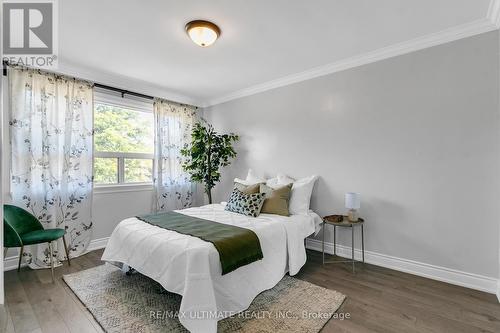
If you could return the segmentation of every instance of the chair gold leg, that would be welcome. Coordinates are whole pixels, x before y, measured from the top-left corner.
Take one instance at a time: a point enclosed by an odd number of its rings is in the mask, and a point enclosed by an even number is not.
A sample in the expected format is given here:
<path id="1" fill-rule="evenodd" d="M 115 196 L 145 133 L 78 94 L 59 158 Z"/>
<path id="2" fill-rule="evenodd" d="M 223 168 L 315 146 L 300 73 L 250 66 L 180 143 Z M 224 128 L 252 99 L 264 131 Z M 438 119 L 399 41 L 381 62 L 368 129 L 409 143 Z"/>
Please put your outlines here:
<path id="1" fill-rule="evenodd" d="M 24 245 L 23 247 L 22 245 L 19 253 L 18 269 L 17 271 L 20 272 L 20 268 L 23 256 Z"/>
<path id="2" fill-rule="evenodd" d="M 54 274 L 54 270 L 53 255 L 53 250 L 52 243 L 50 242 L 47 244 L 49 245 L 50 255 L 51 275 L 52 273 L 52 281 L 55 282 Z"/>
<path id="3" fill-rule="evenodd" d="M 63 237 L 62 237 L 65 250 L 66 255 L 67 257 L 68 265 L 71 266 L 70 259 L 67 246 L 66 243 L 64 235 Z"/>

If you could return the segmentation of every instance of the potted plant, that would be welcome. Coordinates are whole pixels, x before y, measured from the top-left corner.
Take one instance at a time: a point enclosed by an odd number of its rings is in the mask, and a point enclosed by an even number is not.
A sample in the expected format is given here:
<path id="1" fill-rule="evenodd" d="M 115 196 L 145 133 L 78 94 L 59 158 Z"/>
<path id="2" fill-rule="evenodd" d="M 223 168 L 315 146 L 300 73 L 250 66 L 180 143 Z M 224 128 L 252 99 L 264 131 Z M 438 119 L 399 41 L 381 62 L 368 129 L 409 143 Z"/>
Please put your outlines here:
<path id="1" fill-rule="evenodd" d="M 212 190 L 216 183 L 220 181 L 220 169 L 231 164 L 230 159 L 235 158 L 237 154 L 233 148 L 232 144 L 239 140 L 239 136 L 232 133 L 228 134 L 218 134 L 210 124 L 203 124 L 199 122 L 194 125 L 191 136 L 192 140 L 188 146 L 181 150 L 181 154 L 185 159 L 182 165 L 183 169 L 191 176 L 191 180 L 196 182 L 203 183 L 205 192 L 207 194 L 210 205 L 212 202 Z"/>

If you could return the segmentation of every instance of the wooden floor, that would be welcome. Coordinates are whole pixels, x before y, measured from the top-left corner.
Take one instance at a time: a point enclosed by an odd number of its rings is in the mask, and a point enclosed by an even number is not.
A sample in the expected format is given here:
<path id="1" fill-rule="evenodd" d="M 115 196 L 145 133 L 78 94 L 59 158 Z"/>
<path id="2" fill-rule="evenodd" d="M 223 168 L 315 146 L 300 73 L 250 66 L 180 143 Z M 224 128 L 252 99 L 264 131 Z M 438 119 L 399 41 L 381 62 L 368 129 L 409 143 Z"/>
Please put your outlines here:
<path id="1" fill-rule="evenodd" d="M 321 332 L 490 332 L 500 332 L 500 308 L 496 296 L 387 269 L 367 264 L 359 268 L 354 276 L 343 264 L 321 266 L 318 252 L 308 251 L 308 262 L 296 277 L 330 289 L 344 293 L 348 297 L 339 311 L 351 317 L 343 320 L 331 319 Z M 0 332 L 38 332 L 54 333 L 61 332 L 102 332 L 101 328 L 61 279 L 61 275 L 101 265 L 101 249 L 72 260 L 72 267 L 66 265 L 56 269 L 57 282 L 52 284 L 49 270 L 31 270 L 24 267 L 19 274 L 14 270 L 5 273 L 6 306 L 0 308 Z"/>

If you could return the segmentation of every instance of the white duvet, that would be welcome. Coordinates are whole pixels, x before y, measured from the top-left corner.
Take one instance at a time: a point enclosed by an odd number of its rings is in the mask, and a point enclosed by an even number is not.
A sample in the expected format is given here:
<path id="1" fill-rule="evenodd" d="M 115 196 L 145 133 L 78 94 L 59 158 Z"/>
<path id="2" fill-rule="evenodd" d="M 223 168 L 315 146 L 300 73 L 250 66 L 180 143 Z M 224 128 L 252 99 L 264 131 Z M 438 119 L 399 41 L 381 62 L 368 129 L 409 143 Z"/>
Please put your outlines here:
<path id="1" fill-rule="evenodd" d="M 167 290 L 182 295 L 179 317 L 180 322 L 191 332 L 217 332 L 217 321 L 230 315 L 247 309 L 255 297 L 260 293 L 275 286 L 288 271 L 290 275 L 295 275 L 306 262 L 306 254 L 303 239 L 318 230 L 321 220 L 317 214 L 311 212 L 307 215 L 294 215 L 287 217 L 269 214 L 262 214 L 256 218 L 225 211 L 223 205 L 214 204 L 205 206 L 176 211 L 183 214 L 226 224 L 236 225 L 254 231 L 258 236 L 263 254 L 263 259 L 241 267 L 225 275 L 221 275 L 221 267 L 218 253 L 213 244 L 194 237 L 157 227 L 143 222 L 135 218 L 125 219 L 114 229 L 101 260 L 126 264 L 158 282 Z"/>

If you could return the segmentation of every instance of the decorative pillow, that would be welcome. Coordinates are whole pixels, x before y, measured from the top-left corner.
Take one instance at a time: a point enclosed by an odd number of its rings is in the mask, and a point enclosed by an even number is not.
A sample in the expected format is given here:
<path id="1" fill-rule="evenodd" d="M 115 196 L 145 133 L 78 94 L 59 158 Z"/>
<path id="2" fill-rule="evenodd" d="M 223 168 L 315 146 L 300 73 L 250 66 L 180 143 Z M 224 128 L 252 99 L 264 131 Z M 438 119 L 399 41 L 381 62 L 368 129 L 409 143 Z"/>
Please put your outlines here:
<path id="1" fill-rule="evenodd" d="M 234 188 L 238 189 L 241 192 L 245 194 L 250 194 L 259 193 L 260 191 L 260 183 L 256 184 L 248 185 L 235 181 L 234 184 Z"/>
<path id="2" fill-rule="evenodd" d="M 311 197 L 313 188 L 318 176 L 312 176 L 297 180 L 295 180 L 283 174 L 278 174 L 278 185 L 285 185 L 292 181 L 293 183 L 291 194 L 290 196 L 289 209 L 290 214 L 307 214 L 309 210 Z"/>
<path id="3" fill-rule="evenodd" d="M 225 210 L 241 214 L 248 216 L 257 217 L 260 213 L 265 197 L 265 193 L 245 194 L 235 188 L 231 194 L 228 202 L 225 208 Z"/>
<path id="4" fill-rule="evenodd" d="M 285 216 L 289 216 L 289 202 L 292 186 L 292 184 L 290 184 L 274 189 L 267 185 L 261 184 L 260 187 L 260 192 L 265 194 L 265 199 L 261 211 L 261 213 L 275 214 Z"/>

